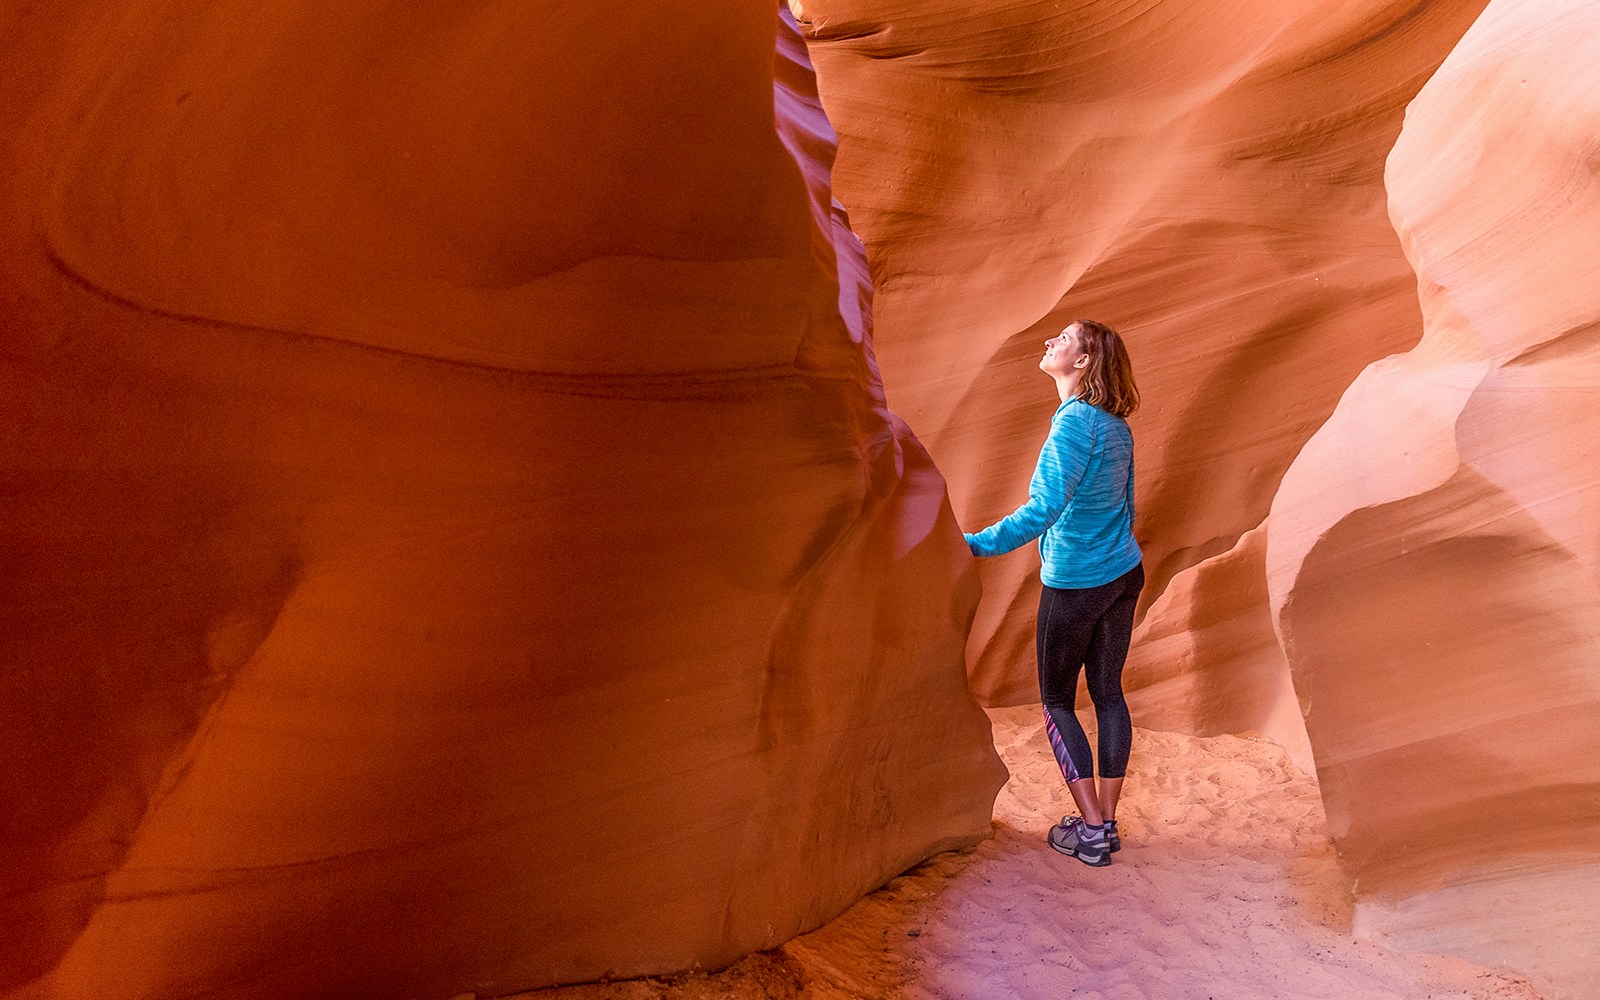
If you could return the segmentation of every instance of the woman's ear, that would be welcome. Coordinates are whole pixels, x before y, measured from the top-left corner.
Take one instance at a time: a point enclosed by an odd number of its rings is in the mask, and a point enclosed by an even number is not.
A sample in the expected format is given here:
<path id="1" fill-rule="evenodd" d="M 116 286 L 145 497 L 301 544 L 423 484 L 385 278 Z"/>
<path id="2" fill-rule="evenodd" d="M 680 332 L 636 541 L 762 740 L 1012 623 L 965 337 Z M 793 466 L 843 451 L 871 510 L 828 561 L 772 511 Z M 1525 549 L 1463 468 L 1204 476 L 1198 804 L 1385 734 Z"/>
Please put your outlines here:
<path id="1" fill-rule="evenodd" d="M 1072 367 L 1080 369 L 1085 368 L 1089 359 L 1087 354 L 1081 354 L 1074 362 Z"/>

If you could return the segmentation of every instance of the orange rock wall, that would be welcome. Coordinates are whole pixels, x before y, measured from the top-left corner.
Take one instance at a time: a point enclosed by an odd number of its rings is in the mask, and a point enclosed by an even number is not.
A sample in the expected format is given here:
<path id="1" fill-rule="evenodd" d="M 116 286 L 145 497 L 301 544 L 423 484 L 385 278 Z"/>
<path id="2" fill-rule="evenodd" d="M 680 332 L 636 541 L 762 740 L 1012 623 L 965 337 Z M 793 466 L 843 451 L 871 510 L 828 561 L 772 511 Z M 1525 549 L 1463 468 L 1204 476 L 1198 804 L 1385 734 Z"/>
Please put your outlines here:
<path id="1" fill-rule="evenodd" d="M 0 5 L 0 179 L 0 482 L 0 659 L 5 669 L 0 734 L 0 996 L 61 998 L 499 995 L 557 982 L 717 964 L 807 930 L 930 853 L 986 835 L 1001 769 L 961 667 L 977 590 L 940 476 L 885 403 L 870 353 L 864 264 L 825 187 L 833 145 L 796 32 L 762 4 L 610 5 L 603 20 L 572 6 L 84 2 Z"/>
<path id="2" fill-rule="evenodd" d="M 1055 399 L 1035 367 L 1043 339 L 1076 316 L 1106 320 L 1127 334 L 1147 406 L 1135 417 L 1141 535 L 1151 578 L 1127 676 L 1139 724 L 1198 732 L 1267 732 L 1320 774 L 1333 831 L 1359 891 L 1357 930 L 1410 947 L 1451 952 L 1537 974 L 1558 996 L 1579 994 L 1597 979 L 1592 934 L 1600 898 L 1595 655 L 1600 636 L 1592 416 L 1596 314 L 1595 17 L 1582 3 L 1445 3 L 887 3 L 813 0 L 804 4 L 825 103 L 842 136 L 835 183 L 865 241 L 877 291 L 878 347 L 889 395 L 941 464 L 963 525 L 978 528 L 1020 503 Z M 1038 557 L 1029 551 L 981 564 L 984 594 L 968 649 L 973 686 L 992 704 L 1036 700 L 1031 649 Z"/>
<path id="3" fill-rule="evenodd" d="M 1281 475 L 1365 363 L 1414 343 L 1421 332 L 1413 279 L 1388 220 L 1381 172 L 1407 103 L 1480 11 L 1483 1 L 1421 4 L 1366 0 L 1261 4 L 1186 0 L 1003 3 L 815 0 L 804 5 L 826 105 L 842 139 L 834 182 L 865 242 L 877 289 L 877 347 L 890 397 L 945 470 L 962 525 L 979 528 L 1021 503 L 1055 401 L 1053 385 L 1035 370 L 1043 340 L 1075 316 L 1102 319 L 1126 333 L 1146 402 L 1135 418 L 1139 526 L 1150 581 L 1143 602 L 1148 636 L 1182 636 L 1178 646 L 1137 642 L 1127 676 L 1144 723 L 1207 733 L 1258 729 L 1303 746 L 1298 720 L 1281 710 L 1288 683 L 1261 587 L 1244 603 L 1236 590 L 1193 587 L 1193 573 L 1260 578 L 1261 552 L 1246 536 L 1262 527 Z M 974 688 L 993 705 L 1036 700 L 1031 627 L 1037 600 L 1037 555 L 1027 551 L 980 564 L 984 594 L 968 649 Z M 1275 693 L 1265 699 L 1224 696 L 1238 688 Z"/>
<path id="4" fill-rule="evenodd" d="M 1361 890 L 1358 929 L 1411 949 L 1446 950 L 1547 975 L 1559 996 L 1588 996 L 1600 980 L 1600 856 L 1600 445 L 1600 192 L 1594 137 L 1600 133 L 1600 18 L 1590 3 L 1495 0 L 1410 107 L 1385 173 L 1392 218 L 1416 274 L 1426 331 L 1415 349 L 1368 367 L 1295 462 L 1273 504 L 1266 559 L 1274 614 L 1303 702 L 1331 822 Z"/>

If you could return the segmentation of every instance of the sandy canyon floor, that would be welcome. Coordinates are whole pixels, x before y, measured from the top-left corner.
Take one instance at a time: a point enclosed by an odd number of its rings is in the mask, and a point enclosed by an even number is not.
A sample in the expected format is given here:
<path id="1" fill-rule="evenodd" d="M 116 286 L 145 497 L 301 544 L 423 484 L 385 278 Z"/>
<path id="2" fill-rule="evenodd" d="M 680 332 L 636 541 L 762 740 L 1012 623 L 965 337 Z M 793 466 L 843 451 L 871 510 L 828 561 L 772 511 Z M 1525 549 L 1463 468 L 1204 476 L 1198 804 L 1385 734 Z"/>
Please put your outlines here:
<path id="1" fill-rule="evenodd" d="M 749 1000 L 761 998 L 994 1000 L 1067 997 L 1115 1000 L 1205 1000 L 1209 998 L 1449 998 L 1453 1000 L 1541 1000 L 1542 994 L 1524 978 L 1447 957 L 1400 952 L 1349 937 L 1350 902 L 1326 827 L 1316 784 L 1271 741 L 1232 737 L 1198 738 L 1139 730 L 1119 818 L 1125 846 L 1109 868 L 1092 869 L 1047 848 L 1046 831 L 1070 803 L 1048 747 L 1037 707 L 992 711 L 996 744 L 1012 775 L 995 803 L 995 835 L 970 852 L 941 854 L 883 887 L 819 930 L 717 973 L 562 988 L 520 995 L 550 1000 Z"/>

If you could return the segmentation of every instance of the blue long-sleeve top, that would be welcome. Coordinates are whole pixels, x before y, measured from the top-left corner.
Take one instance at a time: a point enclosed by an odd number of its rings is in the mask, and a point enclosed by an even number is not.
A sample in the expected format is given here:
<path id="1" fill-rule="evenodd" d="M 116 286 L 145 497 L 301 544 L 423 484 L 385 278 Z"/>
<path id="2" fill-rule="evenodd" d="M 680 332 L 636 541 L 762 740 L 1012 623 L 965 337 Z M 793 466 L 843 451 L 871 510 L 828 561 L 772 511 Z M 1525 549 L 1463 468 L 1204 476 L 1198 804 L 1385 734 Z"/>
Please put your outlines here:
<path id="1" fill-rule="evenodd" d="M 1029 499 L 1011 514 L 982 531 L 964 535 L 974 556 L 993 556 L 1008 552 L 1038 537 L 1042 561 L 1040 580 L 1048 586 L 1065 589 L 1091 588 L 1110 582 L 1138 565 L 1143 555 L 1131 531 L 1134 517 L 1134 478 L 1132 436 L 1126 421 L 1075 397 L 1061 404 L 1052 417 L 1051 427 L 1029 486 Z"/>

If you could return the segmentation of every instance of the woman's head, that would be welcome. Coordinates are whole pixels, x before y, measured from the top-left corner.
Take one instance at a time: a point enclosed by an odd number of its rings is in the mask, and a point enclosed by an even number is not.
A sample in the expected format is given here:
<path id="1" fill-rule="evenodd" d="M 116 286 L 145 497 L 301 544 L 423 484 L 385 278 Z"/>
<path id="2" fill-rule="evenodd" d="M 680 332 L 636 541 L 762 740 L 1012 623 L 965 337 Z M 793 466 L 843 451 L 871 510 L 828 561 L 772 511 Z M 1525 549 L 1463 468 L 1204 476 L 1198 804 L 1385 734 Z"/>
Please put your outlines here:
<path id="1" fill-rule="evenodd" d="M 1072 394 L 1101 409 L 1120 417 L 1128 417 L 1138 408 L 1140 399 L 1133 375 L 1130 357 L 1120 336 L 1108 326 L 1091 320 L 1077 320 L 1063 329 L 1060 344 L 1047 354 L 1047 360 L 1066 370 L 1068 366 L 1078 371 L 1076 389 Z M 1055 375 L 1053 370 L 1041 362 L 1041 367 Z"/>

